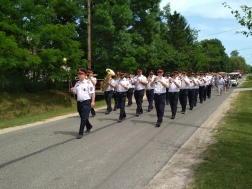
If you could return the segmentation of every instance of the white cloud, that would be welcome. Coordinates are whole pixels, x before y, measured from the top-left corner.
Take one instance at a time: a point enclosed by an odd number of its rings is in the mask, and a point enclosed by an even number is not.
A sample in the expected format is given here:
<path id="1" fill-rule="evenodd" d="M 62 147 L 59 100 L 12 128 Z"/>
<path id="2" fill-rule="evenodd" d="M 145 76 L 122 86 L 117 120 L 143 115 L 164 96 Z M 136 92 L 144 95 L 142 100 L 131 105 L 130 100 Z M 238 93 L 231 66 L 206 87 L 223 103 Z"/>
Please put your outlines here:
<path id="1" fill-rule="evenodd" d="M 228 5 L 230 5 L 233 9 L 241 11 L 240 5 L 248 5 L 248 1 L 246 0 L 238 0 L 240 1 L 234 0 L 162 0 L 161 5 L 160 3 L 161 8 L 165 6 L 166 4 L 170 3 L 172 12 L 176 11 L 180 13 L 184 16 L 198 16 L 210 18 L 234 18 L 234 17 L 231 13 L 231 9 L 228 8 L 223 6 L 222 3 L 226 1 Z"/>

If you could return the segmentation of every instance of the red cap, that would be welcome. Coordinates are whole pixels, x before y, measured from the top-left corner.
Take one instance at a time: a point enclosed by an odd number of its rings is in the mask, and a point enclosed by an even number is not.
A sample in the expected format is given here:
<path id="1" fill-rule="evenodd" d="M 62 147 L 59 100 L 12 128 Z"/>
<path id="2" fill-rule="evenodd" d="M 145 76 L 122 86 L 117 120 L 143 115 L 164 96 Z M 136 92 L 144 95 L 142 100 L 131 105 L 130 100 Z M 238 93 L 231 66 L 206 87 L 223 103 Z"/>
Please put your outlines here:
<path id="1" fill-rule="evenodd" d="M 178 74 L 178 71 L 172 71 L 172 74 Z"/>
<path id="2" fill-rule="evenodd" d="M 142 68 L 137 68 L 137 71 L 142 71 Z"/>
<path id="3" fill-rule="evenodd" d="M 158 67 L 157 72 L 160 71 L 162 71 L 163 73 L 164 69 L 163 68 L 159 68 Z"/>
<path id="4" fill-rule="evenodd" d="M 195 74 L 196 73 L 192 71 L 191 74 Z"/>
<path id="5" fill-rule="evenodd" d="M 88 69 L 88 72 L 93 72 L 93 69 Z"/>
<path id="6" fill-rule="evenodd" d="M 187 73 L 187 71 L 185 70 L 180 71 L 183 73 Z"/>
<path id="7" fill-rule="evenodd" d="M 125 74 L 125 71 L 121 71 L 123 70 L 119 71 L 119 74 Z"/>
<path id="8" fill-rule="evenodd" d="M 86 76 L 87 71 L 86 73 L 86 70 L 80 68 L 80 69 L 77 70 L 79 74 L 80 71 L 80 73 L 84 73 Z"/>

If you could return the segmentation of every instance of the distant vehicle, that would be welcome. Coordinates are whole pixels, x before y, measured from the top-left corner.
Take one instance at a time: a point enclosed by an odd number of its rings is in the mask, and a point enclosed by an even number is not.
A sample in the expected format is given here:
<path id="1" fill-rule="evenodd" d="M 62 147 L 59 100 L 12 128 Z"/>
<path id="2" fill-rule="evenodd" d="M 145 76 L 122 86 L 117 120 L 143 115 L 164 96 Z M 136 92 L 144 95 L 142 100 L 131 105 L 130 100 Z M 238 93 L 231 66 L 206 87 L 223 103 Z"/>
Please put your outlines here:
<path id="1" fill-rule="evenodd" d="M 237 86 L 239 83 L 239 78 L 238 78 L 240 74 L 241 73 L 235 72 L 231 72 L 233 73 L 228 73 L 229 77 L 230 75 L 231 81 L 233 86 Z"/>
<path id="2" fill-rule="evenodd" d="M 235 72 L 239 72 L 239 78 L 241 78 L 244 74 L 242 70 L 241 69 L 237 69 L 233 71 Z"/>
<path id="3" fill-rule="evenodd" d="M 223 77 L 228 73 L 224 72 L 218 72 L 219 75 L 223 75 L 221 76 Z"/>

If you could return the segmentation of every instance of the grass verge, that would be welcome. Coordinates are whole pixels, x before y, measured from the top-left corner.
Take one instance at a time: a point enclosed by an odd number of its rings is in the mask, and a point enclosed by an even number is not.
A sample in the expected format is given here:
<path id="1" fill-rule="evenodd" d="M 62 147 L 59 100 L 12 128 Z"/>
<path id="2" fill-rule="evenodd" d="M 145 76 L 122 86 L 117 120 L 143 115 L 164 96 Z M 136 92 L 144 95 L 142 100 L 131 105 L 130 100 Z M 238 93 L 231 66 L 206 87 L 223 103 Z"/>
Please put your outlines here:
<path id="1" fill-rule="evenodd" d="M 0 129 L 22 125 L 36 122 L 41 121 L 58 116 L 64 115 L 77 112 L 76 107 L 76 101 L 74 97 L 68 94 L 63 92 L 50 90 L 51 91 L 41 91 L 37 93 L 22 93 L 16 94 L 0 93 Z M 101 107 L 106 105 L 105 99 L 100 101 L 96 101 L 95 108 Z"/>
<path id="2" fill-rule="evenodd" d="M 194 180 L 192 184 L 192 188 L 213 189 L 232 189 L 236 188 L 243 189 L 249 189 L 252 185 L 252 148 L 252 115 L 251 117 L 252 109 L 252 92 L 247 91 L 245 92 L 240 92 L 236 100 L 232 103 L 232 107 L 220 123 L 215 136 L 216 143 L 210 145 L 204 156 L 204 162 L 197 167 L 195 171 Z"/>

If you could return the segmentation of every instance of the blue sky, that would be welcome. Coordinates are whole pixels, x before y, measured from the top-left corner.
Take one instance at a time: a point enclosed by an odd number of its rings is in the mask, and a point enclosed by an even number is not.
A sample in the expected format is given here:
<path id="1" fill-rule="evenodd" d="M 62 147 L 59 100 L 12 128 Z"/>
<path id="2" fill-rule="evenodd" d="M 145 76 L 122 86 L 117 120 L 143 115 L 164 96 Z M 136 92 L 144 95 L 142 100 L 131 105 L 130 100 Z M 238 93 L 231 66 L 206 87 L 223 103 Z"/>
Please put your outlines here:
<path id="1" fill-rule="evenodd" d="M 231 9 L 225 8 L 221 3 L 226 2 L 235 10 L 241 10 L 240 6 L 243 5 L 252 6 L 252 0 L 162 0 L 160 6 L 161 8 L 167 4 L 170 3 L 172 14 L 175 10 L 184 16 L 192 28 L 200 30 L 198 40 L 211 39 L 216 38 L 220 40 L 226 49 L 226 53 L 230 56 L 230 52 L 233 50 L 238 50 L 240 56 L 244 56 L 246 63 L 252 66 L 252 36 L 247 37 L 242 34 L 236 34 L 237 31 L 243 31 L 247 28 L 242 27 L 231 13 Z M 227 31 L 231 29 L 233 31 Z"/>

